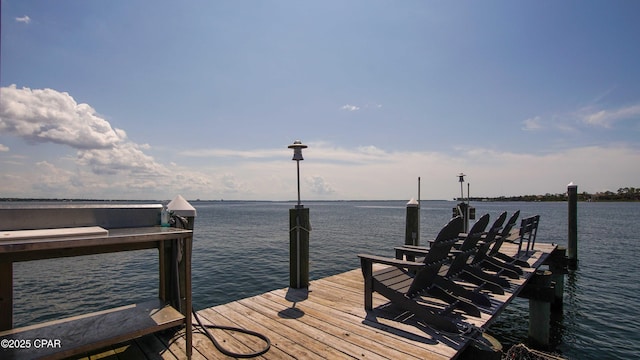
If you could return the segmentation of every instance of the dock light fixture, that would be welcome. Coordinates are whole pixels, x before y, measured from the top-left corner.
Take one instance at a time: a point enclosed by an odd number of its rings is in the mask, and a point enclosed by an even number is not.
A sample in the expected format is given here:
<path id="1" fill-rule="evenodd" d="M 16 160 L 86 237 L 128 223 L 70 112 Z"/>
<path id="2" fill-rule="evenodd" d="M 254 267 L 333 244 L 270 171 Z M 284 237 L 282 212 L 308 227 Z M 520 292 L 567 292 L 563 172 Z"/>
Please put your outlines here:
<path id="1" fill-rule="evenodd" d="M 292 145 L 290 145 L 287 147 L 294 150 L 292 161 L 293 160 L 297 162 L 297 185 L 298 199 L 297 206 L 298 208 L 302 207 L 300 197 L 300 174 L 299 161 L 304 160 L 302 153 L 302 149 L 307 148 L 307 145 L 302 144 L 301 140 L 295 140 Z"/>
<path id="2" fill-rule="evenodd" d="M 463 189 L 464 178 L 465 174 L 461 173 L 457 175 L 459 178 L 459 180 L 461 188 L 461 202 L 464 198 Z"/>

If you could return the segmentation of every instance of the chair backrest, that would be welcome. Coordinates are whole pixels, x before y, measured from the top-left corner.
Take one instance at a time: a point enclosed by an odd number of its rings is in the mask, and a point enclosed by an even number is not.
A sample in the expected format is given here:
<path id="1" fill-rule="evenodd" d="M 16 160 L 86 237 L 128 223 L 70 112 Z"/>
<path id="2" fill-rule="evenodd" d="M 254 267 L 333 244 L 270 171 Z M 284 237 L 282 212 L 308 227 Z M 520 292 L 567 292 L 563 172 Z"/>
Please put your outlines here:
<path id="1" fill-rule="evenodd" d="M 489 231 L 488 231 L 483 239 L 483 243 L 478 249 L 471 263 L 474 264 L 481 261 L 488 256 L 489 250 L 491 246 L 495 241 L 497 235 L 502 227 L 502 225 L 506 219 L 507 212 L 503 212 L 494 222 Z"/>
<path id="2" fill-rule="evenodd" d="M 503 211 L 494 222 L 490 228 L 489 231 L 495 231 L 496 235 L 499 234 L 506 219 L 507 211 Z"/>
<path id="3" fill-rule="evenodd" d="M 476 222 L 469 231 L 464 241 L 460 247 L 460 251 L 466 251 L 474 248 L 487 226 L 489 221 L 489 214 L 486 214 L 481 217 Z"/>
<path id="4" fill-rule="evenodd" d="M 442 260 L 447 258 L 450 251 L 458 238 L 459 231 L 462 227 L 463 223 L 463 219 L 459 216 L 458 216 L 451 219 L 440 231 L 431 245 L 429 251 L 425 257 L 424 262 L 428 264 Z"/>
<path id="5" fill-rule="evenodd" d="M 497 254 L 504 241 L 509 235 L 516 223 L 520 213 L 520 210 L 517 210 L 509 219 L 506 224 L 496 237 L 496 241 L 491 249 L 488 253 L 489 256 L 493 256 Z"/>
<path id="6" fill-rule="evenodd" d="M 537 215 L 521 219 L 521 226 L 519 232 L 519 238 L 520 236 L 519 243 L 518 252 L 520 252 L 523 243 L 526 238 L 527 244 L 527 251 L 529 250 L 529 246 L 532 240 L 535 245 L 535 239 L 537 235 L 537 229 L 539 221 L 540 216 L 538 215 Z"/>
<path id="7" fill-rule="evenodd" d="M 507 237 L 508 236 L 515 225 L 519 216 L 520 212 L 520 210 L 516 210 L 518 211 L 514 212 L 507 222 L 507 223 L 502 230 L 499 235 L 503 237 Z"/>
<path id="8" fill-rule="evenodd" d="M 530 235 L 531 241 L 531 249 L 533 250 L 535 243 L 537 235 L 537 230 L 539 223 L 540 215 L 537 215 L 535 216 L 534 217 L 531 232 L 531 237 Z M 527 250 L 528 252 L 528 247 Z"/>
<path id="9" fill-rule="evenodd" d="M 432 284 L 433 277 L 437 276 L 441 266 L 445 263 L 448 258 L 449 252 L 457 240 L 459 232 L 463 224 L 462 217 L 458 216 L 453 218 L 442 228 L 431 246 L 429 251 L 425 257 L 424 262 L 427 266 L 417 272 L 409 289 L 407 292 L 410 296 L 419 292 Z"/>
<path id="10" fill-rule="evenodd" d="M 467 235 L 457 254 L 456 254 L 451 263 L 447 272 L 447 276 L 456 276 L 464 267 L 470 256 L 477 252 L 476 246 L 488 224 L 489 220 L 489 215 L 485 214 L 476 222 Z"/>

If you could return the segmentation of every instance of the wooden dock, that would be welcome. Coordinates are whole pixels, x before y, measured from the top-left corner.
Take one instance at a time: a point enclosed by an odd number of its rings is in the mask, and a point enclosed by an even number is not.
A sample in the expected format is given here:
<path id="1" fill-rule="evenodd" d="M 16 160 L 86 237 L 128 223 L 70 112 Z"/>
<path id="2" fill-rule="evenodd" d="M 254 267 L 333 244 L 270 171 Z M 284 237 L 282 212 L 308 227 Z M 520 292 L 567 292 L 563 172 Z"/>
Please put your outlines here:
<path id="1" fill-rule="evenodd" d="M 455 359 L 473 340 L 463 335 L 438 332 L 414 317 L 390 305 L 385 298 L 374 293 L 374 310 L 368 313 L 363 308 L 363 278 L 360 268 L 350 271 L 311 282 L 309 290 L 283 288 L 252 297 L 201 310 L 197 313 L 204 323 L 239 327 L 263 333 L 271 339 L 271 350 L 258 358 L 269 359 L 320 359 L 333 358 L 344 359 L 357 358 L 380 359 Z M 184 332 L 183 330 L 152 334 L 108 348 L 81 358 L 88 359 L 186 359 Z M 513 285 L 504 295 L 491 295 L 492 305 L 490 310 L 484 310 L 480 318 L 466 317 L 468 322 L 480 328 L 486 329 L 522 289 L 533 273 L 547 258 L 557 246 L 543 243 L 536 245 L 536 250 L 527 260 L 532 265 L 519 280 L 510 280 Z M 241 353 L 257 351 L 264 346 L 264 342 L 254 337 L 231 331 L 210 330 L 217 340 L 228 350 Z M 202 333 L 194 330 L 192 359 L 226 359 Z M 517 249 L 515 245 L 504 243 L 502 252 L 514 254 Z"/>

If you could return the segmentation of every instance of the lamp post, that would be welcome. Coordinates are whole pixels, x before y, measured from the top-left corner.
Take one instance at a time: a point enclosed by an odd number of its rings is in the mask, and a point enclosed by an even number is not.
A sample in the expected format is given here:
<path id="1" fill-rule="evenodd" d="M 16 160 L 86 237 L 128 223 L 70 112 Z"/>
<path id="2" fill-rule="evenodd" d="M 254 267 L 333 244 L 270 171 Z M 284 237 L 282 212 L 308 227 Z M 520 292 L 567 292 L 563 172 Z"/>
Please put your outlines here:
<path id="1" fill-rule="evenodd" d="M 459 174 L 458 174 L 461 190 L 461 196 L 460 198 L 462 202 L 464 199 L 463 190 L 464 176 L 466 176 L 465 174 L 461 173 Z"/>
<path id="2" fill-rule="evenodd" d="M 287 147 L 294 150 L 294 152 L 292 160 L 296 161 L 297 165 L 297 191 L 298 199 L 297 206 L 298 208 L 302 207 L 300 197 L 300 170 L 299 165 L 300 161 L 304 159 L 302 155 L 302 149 L 307 148 L 307 145 L 302 144 L 301 140 L 295 140 L 293 144 Z"/>
<path id="3" fill-rule="evenodd" d="M 287 147 L 294 150 L 292 160 L 296 161 L 297 167 L 297 204 L 294 209 L 290 209 L 290 287 L 295 288 L 299 288 L 308 287 L 309 279 L 309 233 L 310 229 L 309 222 L 309 209 L 305 209 L 301 203 L 300 190 L 300 169 L 299 165 L 300 161 L 304 159 L 302 155 L 302 149 L 307 148 L 300 140 L 296 140 Z M 304 233 L 300 232 L 304 229 Z"/>
<path id="4" fill-rule="evenodd" d="M 461 194 L 460 201 L 458 205 L 458 211 L 459 215 L 463 217 L 463 232 L 466 233 L 469 228 L 469 224 L 468 203 L 464 203 L 464 192 L 463 187 L 465 174 L 459 173 L 457 176 L 460 183 Z"/>

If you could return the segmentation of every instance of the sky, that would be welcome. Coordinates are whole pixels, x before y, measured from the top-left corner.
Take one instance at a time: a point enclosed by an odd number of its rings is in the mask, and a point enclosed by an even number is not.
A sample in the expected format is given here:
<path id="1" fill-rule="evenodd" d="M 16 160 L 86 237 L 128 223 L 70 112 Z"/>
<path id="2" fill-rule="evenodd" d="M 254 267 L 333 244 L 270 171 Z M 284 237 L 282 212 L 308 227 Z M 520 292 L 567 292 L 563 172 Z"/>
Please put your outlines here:
<path id="1" fill-rule="evenodd" d="M 0 107 L 0 197 L 27 197 L 142 200 L 170 199 L 179 194 L 188 199 L 289 200 L 297 198 L 296 165 L 287 146 L 300 139 L 307 147 L 299 164 L 302 200 L 417 199 L 419 177 L 421 199 L 451 199 L 461 193 L 457 175 L 464 172 L 472 196 L 508 196 L 565 192 L 570 181 L 578 185 L 578 191 L 592 193 L 640 185 L 640 1 L 374 1 L 169 1 L 1 0 Z"/>

